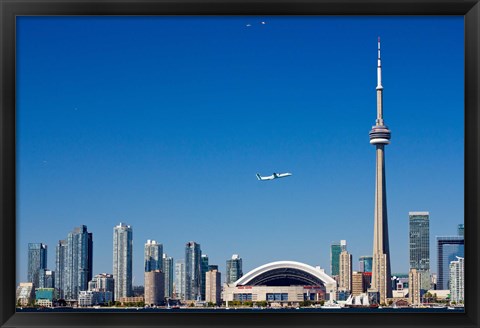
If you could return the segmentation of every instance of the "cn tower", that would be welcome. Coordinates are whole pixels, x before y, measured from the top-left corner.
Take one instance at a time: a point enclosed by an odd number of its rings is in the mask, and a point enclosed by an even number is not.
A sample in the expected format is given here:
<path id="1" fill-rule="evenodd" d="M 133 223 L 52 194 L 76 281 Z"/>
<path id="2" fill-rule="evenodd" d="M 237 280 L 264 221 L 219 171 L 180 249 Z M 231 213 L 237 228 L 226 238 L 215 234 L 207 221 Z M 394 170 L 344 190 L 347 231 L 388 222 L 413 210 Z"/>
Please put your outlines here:
<path id="1" fill-rule="evenodd" d="M 379 297 L 379 303 L 386 303 L 386 298 L 392 298 L 392 293 L 390 277 L 391 277 L 388 229 L 385 172 L 385 156 L 384 149 L 390 142 L 391 132 L 384 123 L 383 116 L 383 93 L 380 48 L 380 37 L 378 39 L 377 88 L 376 86 L 377 100 L 377 117 L 376 122 L 369 134 L 370 138 L 370 144 L 374 145 L 376 149 L 376 171 L 375 194 L 374 227 L 373 259 L 372 268 L 372 276 L 371 291 L 377 292 Z"/>

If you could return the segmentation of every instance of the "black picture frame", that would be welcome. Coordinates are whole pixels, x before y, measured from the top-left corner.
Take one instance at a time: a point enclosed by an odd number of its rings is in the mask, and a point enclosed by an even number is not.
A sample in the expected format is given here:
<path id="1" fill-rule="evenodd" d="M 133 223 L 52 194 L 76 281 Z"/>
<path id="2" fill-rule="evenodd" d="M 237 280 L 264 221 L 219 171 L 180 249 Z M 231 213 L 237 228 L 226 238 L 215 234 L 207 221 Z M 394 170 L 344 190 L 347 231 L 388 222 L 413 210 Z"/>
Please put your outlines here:
<path id="1" fill-rule="evenodd" d="M 245 0 L 241 1 L 215 0 L 108 0 L 104 1 L 78 0 L 0 0 L 0 76 L 0 110 L 1 116 L 0 151 L 0 207 L 1 211 L 0 228 L 1 239 L 0 260 L 0 323 L 2 327 L 61 327 L 65 326 L 86 327 L 144 327 L 148 326 L 171 327 L 243 326 L 256 327 L 264 326 L 343 327 L 373 326 L 446 327 L 478 327 L 480 310 L 478 299 L 480 292 L 478 283 L 480 256 L 479 244 L 478 205 L 480 201 L 478 190 L 479 180 L 479 114 L 480 6 L 477 0 L 308 0 Z M 164 313 L 156 315 L 149 313 L 15 313 L 16 213 L 15 84 L 15 17 L 23 15 L 460 15 L 465 17 L 465 251 L 467 260 L 465 277 L 468 287 L 465 291 L 465 312 L 444 314 L 394 313 L 280 313 L 276 314 L 266 313 L 194 313 L 184 314 Z"/>

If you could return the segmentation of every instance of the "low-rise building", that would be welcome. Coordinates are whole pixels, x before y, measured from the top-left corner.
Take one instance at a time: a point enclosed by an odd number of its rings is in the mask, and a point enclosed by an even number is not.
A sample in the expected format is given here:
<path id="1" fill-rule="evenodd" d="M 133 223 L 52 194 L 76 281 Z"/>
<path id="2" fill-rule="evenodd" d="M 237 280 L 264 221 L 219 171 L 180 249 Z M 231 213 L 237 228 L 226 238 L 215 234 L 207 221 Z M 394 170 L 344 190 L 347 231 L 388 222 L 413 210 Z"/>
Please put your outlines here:
<path id="1" fill-rule="evenodd" d="M 122 305 L 126 305 L 130 303 L 144 303 L 145 301 L 144 297 L 142 296 L 134 296 L 132 297 L 122 297 L 118 300 L 121 304 Z"/>
<path id="2" fill-rule="evenodd" d="M 26 306 L 33 303 L 34 298 L 35 294 L 34 286 L 32 282 L 25 282 L 19 284 L 16 291 L 16 297 L 17 305 L 24 306 Z"/>
<path id="3" fill-rule="evenodd" d="M 108 304 L 108 303 L 113 301 L 113 293 L 110 291 L 101 292 L 99 291 L 80 291 L 79 295 L 78 304 L 79 307 L 88 307 L 98 305 L 103 305 Z"/>
<path id="4" fill-rule="evenodd" d="M 36 289 L 35 290 L 35 304 L 39 306 L 50 307 L 53 305 L 54 300 L 56 300 L 57 296 L 56 290 L 53 288 L 38 288 Z"/>

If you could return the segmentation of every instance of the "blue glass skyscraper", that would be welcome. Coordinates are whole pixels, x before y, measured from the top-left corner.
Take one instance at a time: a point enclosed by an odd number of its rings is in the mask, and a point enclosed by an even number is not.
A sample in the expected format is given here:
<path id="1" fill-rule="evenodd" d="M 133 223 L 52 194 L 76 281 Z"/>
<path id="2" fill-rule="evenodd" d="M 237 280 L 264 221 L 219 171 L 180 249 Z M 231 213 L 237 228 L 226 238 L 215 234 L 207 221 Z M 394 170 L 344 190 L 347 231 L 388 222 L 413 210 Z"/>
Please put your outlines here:
<path id="1" fill-rule="evenodd" d="M 360 256 L 359 261 L 359 271 L 362 272 L 372 272 L 372 267 L 373 257 L 371 256 Z"/>
<path id="2" fill-rule="evenodd" d="M 28 282 L 32 282 L 35 288 L 40 287 L 40 270 L 47 268 L 47 245 L 40 243 L 29 243 L 28 246 L 28 277 L 27 275 Z"/>
<path id="3" fill-rule="evenodd" d="M 187 300 L 199 300 L 201 297 L 201 253 L 200 244 L 193 242 L 186 243 L 185 249 L 185 296 Z"/>
<path id="4" fill-rule="evenodd" d="M 204 254 L 202 254 L 201 257 L 201 300 L 205 300 L 206 294 L 206 274 L 208 271 L 209 264 L 209 260 L 208 255 Z"/>
<path id="5" fill-rule="evenodd" d="M 233 254 L 231 258 L 231 259 L 226 261 L 226 283 L 228 284 L 233 283 L 239 279 L 243 276 L 242 262 L 242 258 L 240 258 L 238 254 Z"/>
<path id="6" fill-rule="evenodd" d="M 340 264 L 340 255 L 342 251 L 346 250 L 346 241 L 344 240 L 339 241 L 341 242 L 332 242 L 331 247 L 331 254 L 330 252 L 331 258 L 331 276 L 339 276 Z"/>
<path id="7" fill-rule="evenodd" d="M 458 257 L 464 258 L 464 236 L 441 236 L 437 238 L 437 249 L 438 257 L 437 278 L 437 289 L 441 290 L 445 290 L 449 289 L 449 275 L 450 271 L 449 266 L 451 261 L 456 261 Z"/>
<path id="8" fill-rule="evenodd" d="M 149 271 L 159 270 L 163 271 L 163 262 L 162 258 L 163 254 L 163 244 L 158 243 L 154 240 L 147 240 L 144 250 L 144 258 L 145 272 L 151 272 Z"/>
<path id="9" fill-rule="evenodd" d="M 56 258 L 57 270 L 56 285 L 60 292 L 61 297 L 71 300 L 76 300 L 80 291 L 84 291 L 88 289 L 88 283 L 92 278 L 93 254 L 93 238 L 92 233 L 88 233 L 86 225 L 75 228 L 68 234 L 67 239 L 60 241 L 57 247 L 57 260 Z"/>

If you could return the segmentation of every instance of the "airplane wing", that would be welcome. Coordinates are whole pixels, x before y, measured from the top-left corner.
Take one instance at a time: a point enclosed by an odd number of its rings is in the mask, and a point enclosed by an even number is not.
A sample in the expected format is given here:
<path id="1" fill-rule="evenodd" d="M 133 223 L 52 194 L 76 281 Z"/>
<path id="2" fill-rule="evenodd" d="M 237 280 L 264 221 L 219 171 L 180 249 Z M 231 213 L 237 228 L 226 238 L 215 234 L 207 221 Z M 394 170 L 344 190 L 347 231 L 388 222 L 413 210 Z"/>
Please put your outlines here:
<path id="1" fill-rule="evenodd" d="M 257 173 L 256 175 L 258 180 L 272 180 L 277 178 L 281 178 L 285 177 L 290 176 L 293 174 L 291 173 L 273 173 L 272 175 L 268 176 L 261 176 L 261 175 Z"/>
<path id="2" fill-rule="evenodd" d="M 261 176 L 261 175 L 257 173 L 256 175 L 258 180 L 273 180 L 275 177 L 273 175 L 269 176 Z"/>

